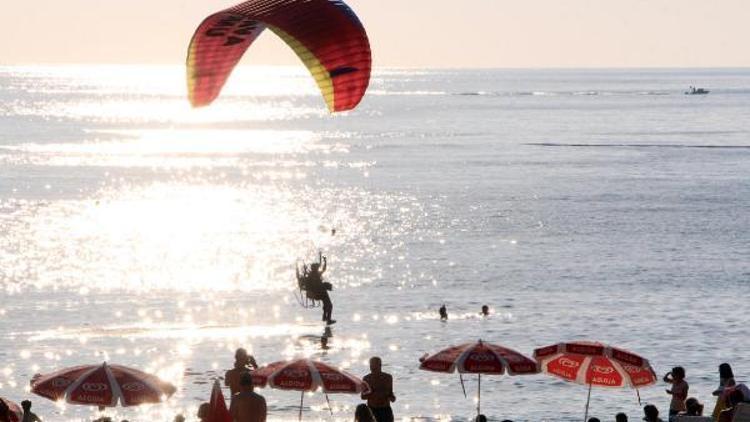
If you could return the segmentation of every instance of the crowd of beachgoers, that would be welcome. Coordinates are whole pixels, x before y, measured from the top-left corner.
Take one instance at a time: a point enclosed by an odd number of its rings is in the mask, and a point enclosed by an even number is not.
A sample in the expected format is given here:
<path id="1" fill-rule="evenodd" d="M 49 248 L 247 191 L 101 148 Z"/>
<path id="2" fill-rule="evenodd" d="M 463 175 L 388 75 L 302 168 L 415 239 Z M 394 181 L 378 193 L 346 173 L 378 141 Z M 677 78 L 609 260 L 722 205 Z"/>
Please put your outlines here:
<path id="1" fill-rule="evenodd" d="M 596 422 L 607 421 L 624 422 L 641 419 L 647 422 L 679 422 L 694 421 L 733 422 L 744 421 L 745 410 L 750 413 L 750 397 L 750 389 L 743 383 L 736 382 L 730 364 L 724 363 L 719 366 L 719 386 L 713 393 L 715 404 L 712 410 L 708 409 L 696 398 L 689 395 L 689 386 L 685 369 L 681 367 L 675 367 L 663 377 L 663 382 L 669 386 L 666 392 L 670 398 L 668 412 L 661 413 L 656 405 L 650 404 L 643 407 L 643 415 L 639 415 L 634 418 L 623 413 L 619 413 L 609 418 L 590 417 L 586 422 Z M 253 356 L 240 347 L 235 354 L 235 360 L 233 368 L 227 371 L 223 380 L 231 395 L 228 408 L 221 397 L 225 417 L 217 417 L 215 405 L 207 402 L 200 405 L 196 418 L 202 422 L 265 422 L 267 418 L 267 408 L 265 398 L 254 391 L 253 373 L 259 368 Z M 358 404 L 353 415 L 354 422 L 394 422 L 394 414 L 390 404 L 396 401 L 392 376 L 382 370 L 382 359 L 374 356 L 370 360 L 370 373 L 362 378 L 369 388 L 361 394 L 361 399 L 367 403 Z M 28 400 L 22 401 L 23 417 L 19 420 L 14 418 L 5 402 L 0 399 L 0 422 L 34 422 L 44 420 L 31 411 L 32 403 Z M 92 422 L 113 422 L 111 417 L 98 417 Z M 474 422 L 487 422 L 487 416 L 479 414 Z M 183 422 L 187 419 L 181 414 L 174 417 L 174 422 Z M 502 422 L 514 422 L 510 419 L 501 419 Z"/>

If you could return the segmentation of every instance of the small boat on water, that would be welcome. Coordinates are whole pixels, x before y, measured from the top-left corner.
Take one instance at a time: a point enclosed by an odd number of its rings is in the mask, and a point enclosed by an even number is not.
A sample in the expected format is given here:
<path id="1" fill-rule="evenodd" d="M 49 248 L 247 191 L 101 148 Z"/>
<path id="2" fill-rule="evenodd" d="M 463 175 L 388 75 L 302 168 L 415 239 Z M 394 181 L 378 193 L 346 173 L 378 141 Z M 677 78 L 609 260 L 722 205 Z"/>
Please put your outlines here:
<path id="1" fill-rule="evenodd" d="M 686 95 L 704 95 L 709 94 L 710 91 L 702 88 L 697 88 L 693 86 L 690 86 L 689 90 L 684 93 Z"/>

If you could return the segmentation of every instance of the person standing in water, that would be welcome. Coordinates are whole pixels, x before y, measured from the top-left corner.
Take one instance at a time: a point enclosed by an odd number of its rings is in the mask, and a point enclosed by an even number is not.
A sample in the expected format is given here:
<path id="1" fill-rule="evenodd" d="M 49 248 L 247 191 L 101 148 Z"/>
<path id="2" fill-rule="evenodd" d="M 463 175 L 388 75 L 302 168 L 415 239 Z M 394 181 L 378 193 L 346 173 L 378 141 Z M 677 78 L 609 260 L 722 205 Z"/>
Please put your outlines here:
<path id="1" fill-rule="evenodd" d="M 232 397 L 236 394 L 240 392 L 240 381 L 243 374 L 248 373 L 252 370 L 257 369 L 258 365 L 253 356 L 248 354 L 248 352 L 243 348 L 238 348 L 235 353 L 235 358 L 234 367 L 226 372 L 225 377 L 225 384 L 230 390 Z"/>
<path id="2" fill-rule="evenodd" d="M 362 378 L 370 387 L 370 392 L 361 395 L 362 400 L 367 400 L 367 404 L 378 422 L 394 422 L 394 417 L 390 403 L 395 402 L 396 398 L 393 392 L 393 379 L 391 375 L 382 371 L 382 360 L 378 357 L 372 357 L 369 362 L 371 372 Z"/>
<path id="3" fill-rule="evenodd" d="M 446 321 L 448 320 L 448 316 L 447 309 L 445 304 L 443 304 L 439 309 L 440 320 L 442 321 Z"/>

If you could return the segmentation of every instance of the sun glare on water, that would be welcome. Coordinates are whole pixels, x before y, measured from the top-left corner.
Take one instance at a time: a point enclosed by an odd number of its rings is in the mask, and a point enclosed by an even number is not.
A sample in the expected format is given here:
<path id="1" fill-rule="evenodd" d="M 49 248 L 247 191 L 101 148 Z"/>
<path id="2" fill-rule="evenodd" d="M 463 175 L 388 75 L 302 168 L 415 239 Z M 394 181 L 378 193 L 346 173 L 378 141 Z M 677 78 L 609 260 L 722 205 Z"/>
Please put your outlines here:
<path id="1" fill-rule="evenodd" d="M 0 145 L 0 163 L 9 173 L 9 184 L 0 188 L 0 282 L 6 297 L 27 300 L 18 306 L 13 299 L 1 306 L 0 314 L 13 328 L 1 340 L 23 345 L 0 372 L 0 388 L 27 389 L 29 376 L 83 363 L 124 363 L 155 373 L 180 389 L 168 404 L 106 413 L 109 417 L 134 420 L 171 420 L 177 412 L 195 415 L 195 397 L 206 396 L 212 382 L 230 366 L 233 349 L 245 346 L 267 360 L 303 357 L 321 359 L 358 372 L 371 346 L 366 334 L 336 334 L 332 350 L 321 350 L 320 309 L 304 310 L 296 302 L 295 263 L 316 259 L 319 250 L 334 258 L 333 274 L 338 292 L 382 279 L 383 269 L 365 269 L 370 261 L 385 265 L 403 254 L 401 236 L 414 228 L 424 211 L 413 196 L 374 192 L 362 187 L 374 163 L 350 156 L 357 135 L 338 129 L 332 133 L 289 122 L 314 116 L 331 119 L 310 76 L 299 69 L 241 69 L 231 80 L 219 102 L 208 108 L 192 110 L 184 97 L 184 76 L 175 68 L 73 67 L 62 70 L 27 69 L 10 87 L 28 92 L 28 99 L 0 105 L 0 111 L 24 119 L 39 119 L 54 126 L 44 137 L 17 139 Z M 76 406 L 38 404 L 54 421 L 91 417 L 91 412 Z M 286 416 L 288 402 L 283 395 L 268 397 L 272 412 Z M 311 401 L 312 412 L 323 414 L 329 410 L 318 398 Z M 337 415 L 348 415 L 353 407 L 339 403 L 333 406 Z M 385 323 L 396 324 L 400 317 L 388 314 Z M 342 320 L 364 320 L 361 316 L 341 315 Z M 32 322 L 23 316 L 31 310 L 35 316 Z M 401 224 L 392 227 L 394 215 Z"/>

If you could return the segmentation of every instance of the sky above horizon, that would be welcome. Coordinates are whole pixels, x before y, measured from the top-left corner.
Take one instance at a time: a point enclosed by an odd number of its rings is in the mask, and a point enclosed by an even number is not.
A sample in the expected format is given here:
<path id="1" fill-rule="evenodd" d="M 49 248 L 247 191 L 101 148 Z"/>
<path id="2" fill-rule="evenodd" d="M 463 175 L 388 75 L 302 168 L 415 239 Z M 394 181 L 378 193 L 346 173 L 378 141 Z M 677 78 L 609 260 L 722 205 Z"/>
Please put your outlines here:
<path id="1" fill-rule="evenodd" d="M 748 44 L 750 37 L 750 0 L 352 0 L 347 0 L 368 29 L 376 66 L 417 67 L 750 67 Z M 124 2 L 93 0 L 41 0 L 33 2 L 11 1 L 5 3 L 0 18 L 0 64 L 93 63 L 130 63 L 178 64 L 184 62 L 187 46 L 194 30 L 205 16 L 236 3 L 236 1 L 206 0 L 199 2 L 184 0 L 131 0 Z M 274 35 L 267 31 L 243 59 L 242 64 L 298 64 L 298 58 Z"/>

